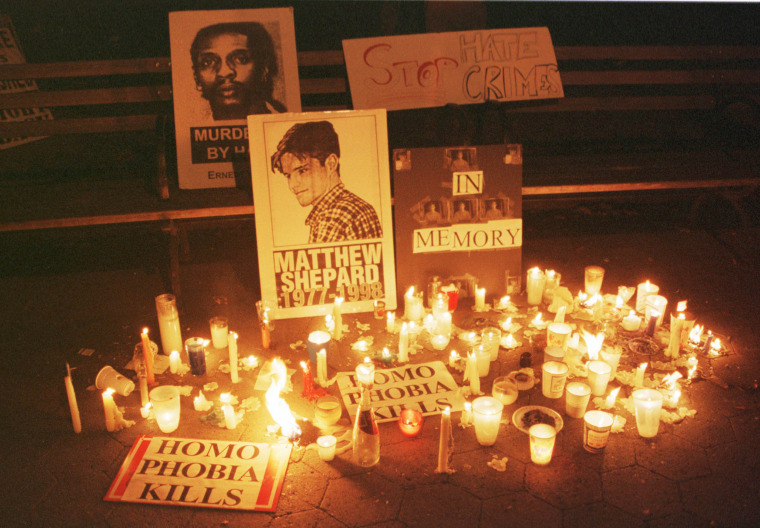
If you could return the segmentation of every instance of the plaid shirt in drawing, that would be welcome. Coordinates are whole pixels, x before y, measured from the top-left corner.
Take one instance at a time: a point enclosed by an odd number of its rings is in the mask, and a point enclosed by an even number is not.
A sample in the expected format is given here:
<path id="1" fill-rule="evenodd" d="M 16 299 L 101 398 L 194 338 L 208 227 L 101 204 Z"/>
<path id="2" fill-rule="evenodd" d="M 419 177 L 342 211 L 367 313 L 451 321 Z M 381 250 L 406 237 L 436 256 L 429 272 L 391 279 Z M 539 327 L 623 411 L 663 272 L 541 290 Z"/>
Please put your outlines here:
<path id="1" fill-rule="evenodd" d="M 321 243 L 360 239 L 377 238 L 382 237 L 382 228 L 375 210 L 370 204 L 346 189 L 343 183 L 339 183 L 332 188 L 314 205 L 305 222 L 310 228 L 309 243 Z"/>

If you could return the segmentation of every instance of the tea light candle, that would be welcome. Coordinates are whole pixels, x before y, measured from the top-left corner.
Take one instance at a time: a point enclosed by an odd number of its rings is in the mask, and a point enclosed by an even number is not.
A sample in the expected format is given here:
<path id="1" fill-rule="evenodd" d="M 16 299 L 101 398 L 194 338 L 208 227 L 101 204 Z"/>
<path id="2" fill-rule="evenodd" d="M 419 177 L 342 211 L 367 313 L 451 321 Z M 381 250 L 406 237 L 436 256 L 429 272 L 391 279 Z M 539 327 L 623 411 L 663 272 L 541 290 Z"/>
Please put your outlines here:
<path id="1" fill-rule="evenodd" d="M 634 382 L 634 387 L 643 387 L 644 383 L 644 375 L 648 365 L 648 363 L 641 363 L 638 367 L 635 373 Z"/>
<path id="2" fill-rule="evenodd" d="M 193 401 L 194 409 L 202 412 L 209 409 L 213 405 L 205 397 L 202 391 L 199 391 L 199 395 L 195 397 Z"/>
<path id="3" fill-rule="evenodd" d="M 481 311 L 485 310 L 485 288 L 476 288 L 475 293 L 475 311 Z"/>
<path id="4" fill-rule="evenodd" d="M 445 334 L 433 334 L 430 339 L 431 344 L 435 350 L 441 350 L 445 349 L 448 344 L 450 340 L 449 336 Z"/>
<path id="5" fill-rule="evenodd" d="M 344 299 L 341 297 L 336 297 L 333 305 L 332 312 L 333 319 L 335 324 L 333 335 L 334 339 L 339 340 L 342 338 L 342 314 L 341 310 Z"/>
<path id="6" fill-rule="evenodd" d="M 326 354 L 326 349 L 320 349 L 317 353 L 317 383 L 324 388 L 327 384 L 327 377 Z"/>
<path id="7" fill-rule="evenodd" d="M 406 408 L 401 411 L 398 422 L 399 427 L 402 433 L 403 434 L 408 437 L 414 437 L 420 432 L 423 420 L 423 415 L 419 410 Z"/>
<path id="8" fill-rule="evenodd" d="M 450 367 L 454 368 L 456 364 L 459 359 L 459 355 L 456 350 L 452 350 L 449 357 L 449 367 Z"/>
<path id="9" fill-rule="evenodd" d="M 405 311 L 404 316 L 407 320 L 414 321 L 421 321 L 423 314 L 423 303 L 422 296 L 415 293 L 414 285 L 405 293 Z"/>
<path id="10" fill-rule="evenodd" d="M 241 361 L 243 361 L 244 369 L 249 370 L 253 369 L 257 367 L 258 367 L 258 358 L 252 355 L 248 356 Z"/>
<path id="11" fill-rule="evenodd" d="M 408 353 L 409 341 L 409 332 L 408 327 L 406 322 L 402 324 L 401 329 L 399 335 L 399 362 L 404 363 L 409 361 Z"/>
<path id="12" fill-rule="evenodd" d="M 317 438 L 318 453 L 321 460 L 326 461 L 330 461 L 334 459 L 336 450 L 336 446 L 337 440 L 335 436 L 331 435 L 324 435 Z"/>
<path id="13" fill-rule="evenodd" d="M 115 404 L 113 398 L 114 389 L 108 388 L 102 393 L 102 397 L 104 409 L 104 413 L 106 429 L 109 433 L 115 431 Z"/>
<path id="14" fill-rule="evenodd" d="M 153 369 L 153 357 L 151 343 L 148 334 L 148 329 L 147 327 L 142 330 L 141 337 L 142 348 L 148 384 L 152 386 L 156 384 Z"/>
<path id="15" fill-rule="evenodd" d="M 630 310 L 629 314 L 623 318 L 621 322 L 621 326 L 627 331 L 638 331 L 640 327 L 641 323 L 641 318 L 633 311 L 635 310 Z"/>
<path id="16" fill-rule="evenodd" d="M 75 433 L 81 433 L 81 420 L 75 393 L 71 376 L 71 370 L 69 364 L 66 363 L 67 374 L 64 378 L 64 380 L 73 428 Z"/>
<path id="17" fill-rule="evenodd" d="M 436 470 L 437 473 L 448 473 L 448 468 L 451 430 L 450 411 L 451 407 L 445 407 L 441 414 L 441 421 L 439 443 L 438 464 Z"/>
<path id="18" fill-rule="evenodd" d="M 387 312 L 386 331 L 388 333 L 392 333 L 394 329 L 395 321 L 395 313 L 393 312 Z"/>
<path id="19" fill-rule="evenodd" d="M 372 385 L 374 382 L 374 374 L 375 368 L 369 357 L 365 357 L 364 362 L 357 365 L 356 370 L 356 377 L 359 383 L 367 385 Z"/>
<path id="20" fill-rule="evenodd" d="M 540 304 L 542 299 L 546 281 L 546 277 L 543 271 L 537 267 L 535 267 L 528 270 L 527 275 L 526 287 L 527 301 L 529 305 L 536 306 Z"/>
<path id="21" fill-rule="evenodd" d="M 480 394 L 480 381 L 478 371 L 478 366 L 477 357 L 474 351 L 468 355 L 467 369 L 466 373 L 468 377 L 470 384 L 471 394 Z"/>
<path id="22" fill-rule="evenodd" d="M 222 408 L 225 420 L 225 424 L 226 428 L 231 430 L 236 428 L 237 422 L 234 410 L 231 404 L 232 399 L 230 393 L 224 393 L 220 395 L 220 401 L 223 403 Z"/>
<path id="23" fill-rule="evenodd" d="M 636 312 L 643 313 L 645 309 L 646 298 L 650 295 L 656 295 L 659 291 L 659 286 L 653 284 L 652 285 L 648 279 L 645 283 L 638 284 L 637 289 L 637 295 L 635 308 Z"/>
<path id="24" fill-rule="evenodd" d="M 229 354 L 229 358 L 231 382 L 234 384 L 239 382 L 238 363 L 238 350 L 237 343 L 238 335 L 234 332 L 229 332 L 228 338 Z"/>
<path id="25" fill-rule="evenodd" d="M 530 451 L 531 461 L 537 465 L 546 465 L 550 463 L 552 457 L 556 434 L 555 428 L 547 424 L 535 424 L 529 428 L 530 446 Z"/>
<path id="26" fill-rule="evenodd" d="M 169 363 L 170 373 L 175 374 L 179 371 L 180 359 L 179 351 L 173 350 L 170 354 L 169 359 Z"/>

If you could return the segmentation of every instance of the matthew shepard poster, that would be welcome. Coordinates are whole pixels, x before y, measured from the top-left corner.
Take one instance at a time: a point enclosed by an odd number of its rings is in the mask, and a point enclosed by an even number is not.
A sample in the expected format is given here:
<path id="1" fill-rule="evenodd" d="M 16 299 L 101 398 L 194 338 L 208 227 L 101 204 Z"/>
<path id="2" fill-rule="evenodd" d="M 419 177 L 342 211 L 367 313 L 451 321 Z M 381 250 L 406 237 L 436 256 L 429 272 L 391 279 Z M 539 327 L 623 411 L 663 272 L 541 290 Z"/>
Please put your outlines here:
<path id="1" fill-rule="evenodd" d="M 301 317 L 327 314 L 337 296 L 344 299 L 343 312 L 372 311 L 375 300 L 384 301 L 390 310 L 396 307 L 395 276 L 386 115 L 385 110 L 323 112 L 253 115 L 248 117 L 251 158 L 251 166 L 262 299 L 277 303 L 275 318 Z"/>
<path id="2" fill-rule="evenodd" d="M 246 117 L 250 114 L 300 111 L 300 92 L 292 8 L 172 12 L 169 21 L 179 186 L 184 189 L 246 186 L 250 180 L 250 171 Z"/>
<path id="3" fill-rule="evenodd" d="M 519 279 L 521 275 L 522 216 L 522 145 L 502 145 L 401 149 L 393 150 L 397 279 L 404 287 L 413 286 L 422 292 L 431 276 L 438 276 L 444 286 L 454 283 L 460 290 L 460 297 L 474 297 L 474 288 L 485 288 L 489 299 L 519 292 Z"/>

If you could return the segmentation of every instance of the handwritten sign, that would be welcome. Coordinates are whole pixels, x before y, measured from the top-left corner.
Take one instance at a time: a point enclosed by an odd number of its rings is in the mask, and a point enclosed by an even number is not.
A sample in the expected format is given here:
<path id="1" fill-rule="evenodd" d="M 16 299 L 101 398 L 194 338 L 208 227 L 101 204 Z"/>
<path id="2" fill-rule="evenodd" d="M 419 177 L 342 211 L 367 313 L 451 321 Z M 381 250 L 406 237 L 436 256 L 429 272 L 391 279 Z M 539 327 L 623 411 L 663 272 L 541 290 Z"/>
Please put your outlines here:
<path id="1" fill-rule="evenodd" d="M 402 408 L 411 408 L 419 410 L 424 415 L 440 414 L 445 407 L 451 406 L 453 412 L 462 411 L 464 399 L 460 393 L 458 386 L 444 364 L 438 360 L 430 363 L 404 365 L 400 367 L 375 371 L 374 385 L 370 393 L 372 404 L 378 422 L 396 421 Z M 354 372 L 343 372 L 338 374 L 337 382 L 345 405 L 350 415 L 355 416 L 361 396 L 360 390 Z"/>
<path id="2" fill-rule="evenodd" d="M 135 442 L 106 495 L 105 500 L 114 501 L 262 511 L 275 511 L 289 460 L 291 444 L 274 445 L 258 443 L 141 436 Z"/>
<path id="3" fill-rule="evenodd" d="M 487 30 L 344 40 L 343 45 L 354 109 L 384 108 L 391 110 L 440 106 L 450 103 L 463 104 L 481 103 L 487 101 L 513 101 L 564 97 L 556 59 L 548 28 L 531 28 Z"/>

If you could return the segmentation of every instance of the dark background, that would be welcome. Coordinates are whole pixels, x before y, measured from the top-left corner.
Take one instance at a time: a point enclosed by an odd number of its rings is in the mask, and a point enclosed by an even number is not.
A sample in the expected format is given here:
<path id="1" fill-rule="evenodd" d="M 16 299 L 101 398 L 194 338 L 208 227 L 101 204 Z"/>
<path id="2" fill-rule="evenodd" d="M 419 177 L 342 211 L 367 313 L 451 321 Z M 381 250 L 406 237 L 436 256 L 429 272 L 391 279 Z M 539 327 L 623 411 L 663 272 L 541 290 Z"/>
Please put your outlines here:
<path id="1" fill-rule="evenodd" d="M 39 62 L 163 56 L 169 56 L 168 12 L 183 10 L 226 9 L 293 6 L 298 50 L 341 49 L 341 39 L 462 29 L 548 26 L 555 45 L 696 44 L 756 44 L 760 9 L 756 3 L 694 2 L 518 2 L 496 1 L 452 2 L 385 1 L 305 1 L 119 0 L 1 0 L 0 13 L 11 15 L 28 62 Z"/>

